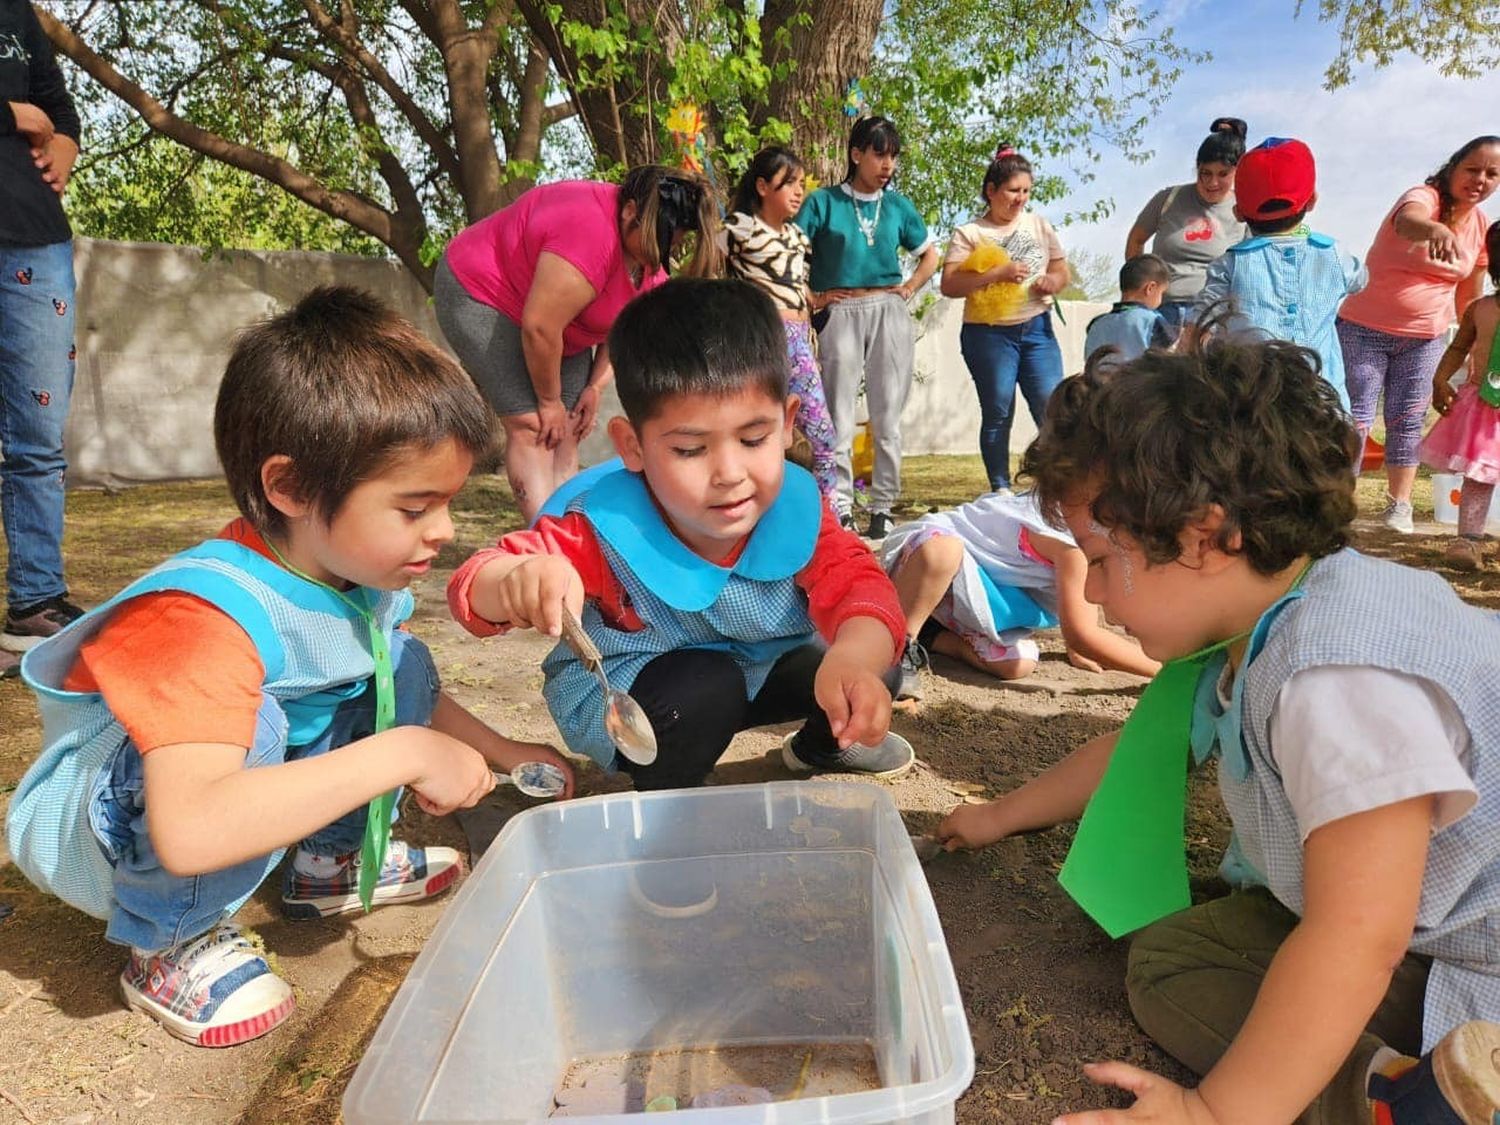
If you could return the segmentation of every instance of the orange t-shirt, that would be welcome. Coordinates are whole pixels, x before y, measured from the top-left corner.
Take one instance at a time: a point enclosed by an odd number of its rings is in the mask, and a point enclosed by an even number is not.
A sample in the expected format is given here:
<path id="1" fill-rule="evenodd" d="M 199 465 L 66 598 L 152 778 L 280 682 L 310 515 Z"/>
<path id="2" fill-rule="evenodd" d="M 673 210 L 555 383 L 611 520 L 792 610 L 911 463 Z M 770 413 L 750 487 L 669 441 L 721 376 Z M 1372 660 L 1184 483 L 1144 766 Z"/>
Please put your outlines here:
<path id="1" fill-rule="evenodd" d="M 161 746 L 185 743 L 215 743 L 249 747 L 253 743 L 265 669 L 250 635 L 226 613 L 194 595 L 171 590 L 137 596 L 117 609 L 94 637 L 84 643 L 62 686 L 71 691 L 100 693 L 141 754 Z M 275 559 L 262 538 L 243 517 L 233 521 L 217 535 Z"/>

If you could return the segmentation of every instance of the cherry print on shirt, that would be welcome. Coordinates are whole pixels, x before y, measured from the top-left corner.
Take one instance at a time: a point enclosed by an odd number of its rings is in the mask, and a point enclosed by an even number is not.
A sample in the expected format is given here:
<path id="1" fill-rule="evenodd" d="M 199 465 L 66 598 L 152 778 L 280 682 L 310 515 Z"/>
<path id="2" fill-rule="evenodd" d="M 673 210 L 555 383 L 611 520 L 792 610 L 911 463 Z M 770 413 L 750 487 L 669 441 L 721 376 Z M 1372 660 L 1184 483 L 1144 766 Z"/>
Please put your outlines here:
<path id="1" fill-rule="evenodd" d="M 66 314 L 68 307 L 67 301 L 55 298 L 51 301 L 58 316 L 63 316 Z"/>
<path id="2" fill-rule="evenodd" d="M 33 276 L 33 270 L 29 267 L 16 270 L 15 275 L 16 279 L 22 286 L 31 284 Z"/>
<path id="3" fill-rule="evenodd" d="M 1211 241 L 1215 235 L 1215 228 L 1212 220 L 1205 217 L 1200 217 L 1188 225 L 1184 230 L 1183 239 L 1188 242 Z"/>
<path id="4" fill-rule="evenodd" d="M 76 360 L 77 351 L 76 344 L 72 346 L 71 345 L 68 354 L 68 360 L 72 361 Z"/>
<path id="5" fill-rule="evenodd" d="M 32 390 L 30 393 L 40 407 L 46 407 L 50 405 L 50 392 L 43 390 Z"/>

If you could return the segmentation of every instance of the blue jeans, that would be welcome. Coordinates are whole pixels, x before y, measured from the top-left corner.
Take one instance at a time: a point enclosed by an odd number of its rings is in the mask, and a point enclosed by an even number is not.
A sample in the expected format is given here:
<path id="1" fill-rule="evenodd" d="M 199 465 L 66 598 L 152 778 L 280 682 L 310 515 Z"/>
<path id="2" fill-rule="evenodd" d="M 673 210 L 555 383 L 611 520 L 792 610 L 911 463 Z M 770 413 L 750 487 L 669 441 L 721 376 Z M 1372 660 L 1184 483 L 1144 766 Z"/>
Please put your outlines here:
<path id="1" fill-rule="evenodd" d="M 106 928 L 107 939 L 154 953 L 198 936 L 237 911 L 281 861 L 286 848 L 216 871 L 194 876 L 175 876 L 162 867 L 147 831 L 142 756 L 127 738 L 114 757 L 109 776 L 90 811 L 94 827 L 108 842 L 114 857 L 114 908 Z M 313 744 L 291 748 L 286 745 L 287 719 L 278 702 L 264 694 L 253 741 L 244 764 L 249 769 L 314 757 L 374 733 L 374 688 L 371 682 L 360 695 L 338 706 L 329 729 Z M 408 634 L 397 630 L 392 642 L 396 699 L 395 725 L 423 726 L 429 721 L 438 693 L 438 673 L 425 645 Z M 343 855 L 359 849 L 363 838 L 367 806 L 363 804 L 301 841 L 301 848 L 321 856 Z"/>
<path id="2" fill-rule="evenodd" d="M 964 323 L 960 336 L 961 352 L 978 391 L 981 410 L 980 450 L 992 490 L 1010 487 L 1009 449 L 1016 390 L 1018 383 L 1034 421 L 1040 426 L 1046 403 L 1063 378 L 1062 356 L 1052 328 L 1050 313 L 1042 313 L 1022 324 L 997 326 Z"/>
<path id="3" fill-rule="evenodd" d="M 0 246 L 0 450 L 0 510 L 8 549 L 7 596 L 10 607 L 23 607 L 66 593 L 62 560 L 65 461 L 62 446 L 75 370 L 73 244 L 69 241 L 38 247 Z"/>

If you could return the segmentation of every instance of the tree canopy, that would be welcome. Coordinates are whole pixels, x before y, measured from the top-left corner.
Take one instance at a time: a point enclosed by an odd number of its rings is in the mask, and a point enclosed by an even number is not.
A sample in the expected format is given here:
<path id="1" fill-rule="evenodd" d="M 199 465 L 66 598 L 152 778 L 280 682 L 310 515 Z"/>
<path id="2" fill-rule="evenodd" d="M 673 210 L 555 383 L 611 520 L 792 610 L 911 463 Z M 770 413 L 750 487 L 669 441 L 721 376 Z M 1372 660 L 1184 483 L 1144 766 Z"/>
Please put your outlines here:
<path id="1" fill-rule="evenodd" d="M 929 217 L 945 223 L 974 209 L 979 178 L 997 137 L 1005 137 L 1040 163 L 1043 198 L 1066 182 L 1087 183 L 1097 149 L 1109 144 L 1143 160 L 1141 132 L 1192 55 L 1129 3 L 1113 0 L 766 0 L 235 0 L 61 0 L 39 11 L 52 42 L 88 77 L 75 85 L 86 120 L 85 153 L 73 189 L 72 209 L 83 233 L 229 246 L 280 245 L 393 254 L 430 285 L 432 263 L 451 233 L 508 202 L 539 179 L 570 175 L 612 176 L 643 160 L 676 163 L 682 154 L 667 125 L 673 108 L 688 102 L 703 108 L 702 149 L 712 176 L 726 191 L 759 145 L 780 140 L 800 149 L 820 179 L 841 178 L 851 82 L 864 92 L 867 109 L 896 119 L 907 139 L 901 183 Z"/>

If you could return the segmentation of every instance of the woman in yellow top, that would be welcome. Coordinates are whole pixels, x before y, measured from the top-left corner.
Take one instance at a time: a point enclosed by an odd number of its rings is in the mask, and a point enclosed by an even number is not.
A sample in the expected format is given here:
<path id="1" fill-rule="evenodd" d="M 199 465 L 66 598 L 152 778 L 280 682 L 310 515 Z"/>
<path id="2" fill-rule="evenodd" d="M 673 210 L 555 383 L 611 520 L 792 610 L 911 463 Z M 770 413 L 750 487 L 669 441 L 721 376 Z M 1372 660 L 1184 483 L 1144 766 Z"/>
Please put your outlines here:
<path id="1" fill-rule="evenodd" d="M 954 231 L 940 279 L 944 296 L 965 298 L 964 323 L 960 335 L 961 351 L 977 389 L 981 407 L 980 449 L 992 491 L 1010 491 L 1009 445 L 1017 383 L 1038 426 L 1047 400 L 1063 377 L 1062 359 L 1049 316 L 1052 297 L 1068 283 L 1069 273 L 1063 248 L 1049 221 L 1027 209 L 1033 182 L 1032 165 L 1009 145 L 1002 142 L 986 172 L 981 189 L 987 205 L 985 213 Z"/>

